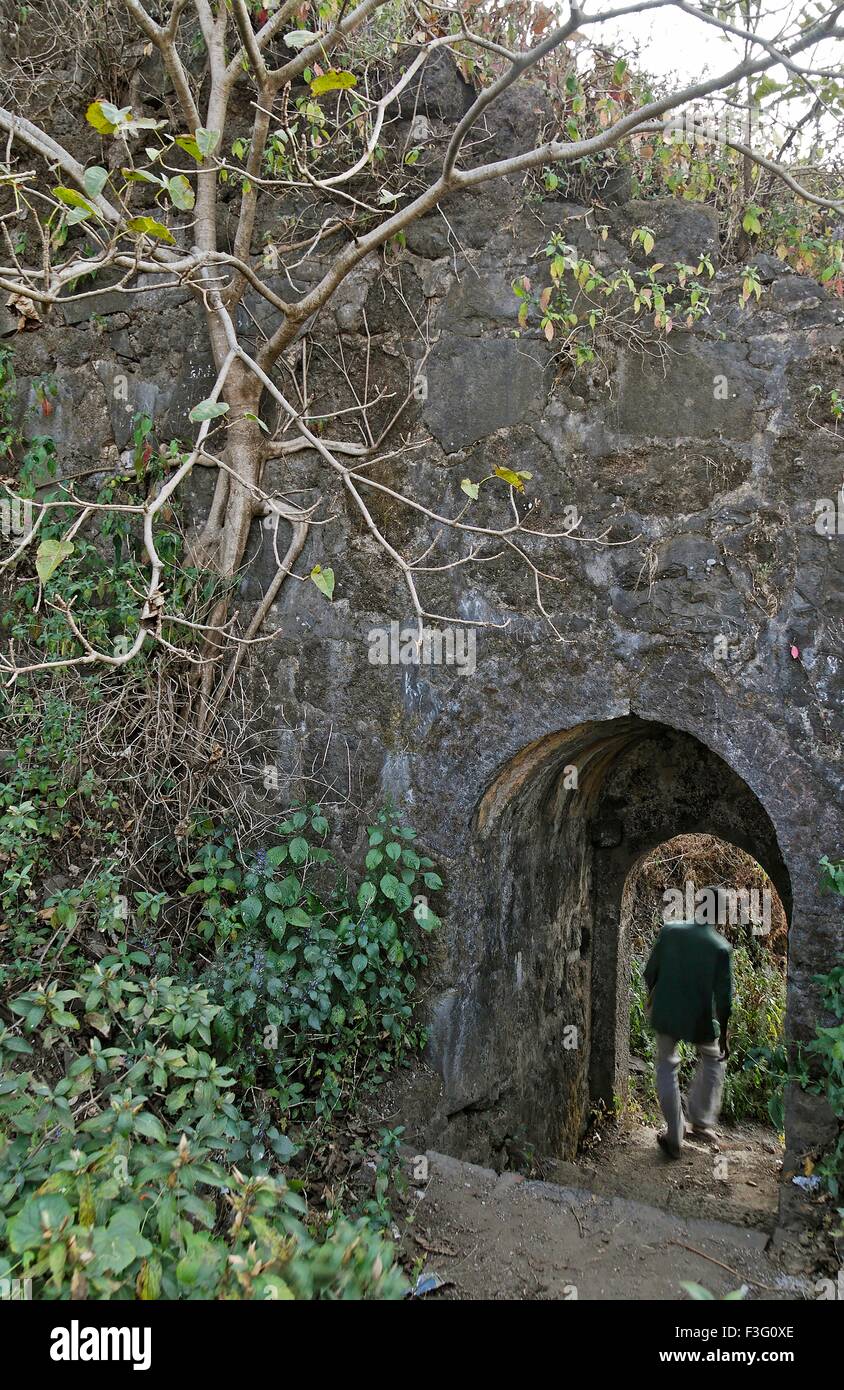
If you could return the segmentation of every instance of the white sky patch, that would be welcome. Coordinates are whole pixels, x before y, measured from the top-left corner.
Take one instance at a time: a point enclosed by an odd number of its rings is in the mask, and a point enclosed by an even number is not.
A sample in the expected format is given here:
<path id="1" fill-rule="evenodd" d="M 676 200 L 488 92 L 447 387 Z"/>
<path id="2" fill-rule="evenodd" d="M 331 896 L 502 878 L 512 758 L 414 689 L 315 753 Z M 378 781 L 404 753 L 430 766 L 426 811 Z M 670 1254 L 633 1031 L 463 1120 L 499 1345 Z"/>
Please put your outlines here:
<path id="1" fill-rule="evenodd" d="M 602 25 L 586 25 L 583 31 L 587 40 L 622 50 L 638 47 L 641 68 L 655 78 L 676 79 L 676 84 L 684 86 L 728 72 L 746 57 L 746 44 L 740 36 L 727 35 L 713 25 L 670 6 L 660 10 L 647 11 Z M 758 25 L 751 21 L 750 28 L 774 43 L 787 43 L 799 35 L 796 19 L 803 7 L 794 0 L 764 0 Z M 799 55 L 799 66 L 842 66 L 842 49 L 840 41 L 829 41 Z M 790 109 L 783 112 L 788 123 L 768 125 L 761 143 L 775 147 L 784 136 L 790 125 L 811 103 L 811 96 L 788 104 Z M 587 14 L 601 14 L 619 7 L 618 0 L 602 0 L 587 6 Z M 788 82 L 789 74 L 781 65 L 770 68 L 767 74 L 778 82 Z M 764 58 L 764 48 L 759 43 L 749 50 L 753 58 Z M 823 127 L 831 132 L 836 124 L 822 118 Z M 716 105 L 724 100 L 716 94 L 712 99 Z M 741 21 L 734 17 L 733 24 L 741 29 Z"/>

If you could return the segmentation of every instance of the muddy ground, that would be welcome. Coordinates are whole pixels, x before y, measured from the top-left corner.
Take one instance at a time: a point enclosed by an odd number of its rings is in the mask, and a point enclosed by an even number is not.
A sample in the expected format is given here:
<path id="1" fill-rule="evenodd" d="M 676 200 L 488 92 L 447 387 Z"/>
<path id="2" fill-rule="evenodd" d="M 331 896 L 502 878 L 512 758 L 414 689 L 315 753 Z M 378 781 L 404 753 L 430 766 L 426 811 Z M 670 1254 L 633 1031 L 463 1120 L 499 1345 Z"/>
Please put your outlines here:
<path id="1" fill-rule="evenodd" d="M 434 1274 L 446 1283 L 429 1297 L 440 1299 L 620 1300 L 685 1299 L 684 1280 L 702 1285 L 719 1297 L 744 1285 L 748 1300 L 785 1300 L 818 1296 L 811 1273 L 792 1273 L 765 1229 L 682 1215 L 635 1200 L 486 1169 L 431 1152 L 427 1180 L 413 1185 L 415 1209 L 403 1235 L 404 1254 L 417 1262 L 416 1273 Z M 654 1183 L 678 1183 L 678 1194 L 666 1189 L 669 1199 L 682 1194 L 687 1177 L 681 1172 L 673 1178 L 654 1176 Z M 615 1174 L 623 1182 L 623 1164 L 634 1159 L 620 1145 Z"/>
<path id="2" fill-rule="evenodd" d="M 622 1116 L 618 1123 L 605 1127 L 593 1136 L 577 1163 L 544 1162 L 540 1176 L 564 1185 L 578 1186 L 612 1195 L 632 1197 L 681 1216 L 699 1217 L 751 1226 L 771 1232 L 776 1224 L 782 1148 L 772 1128 L 752 1123 L 718 1126 L 718 1142 L 710 1145 L 689 1137 L 679 1160 L 667 1160 L 656 1144 L 657 1127 Z"/>

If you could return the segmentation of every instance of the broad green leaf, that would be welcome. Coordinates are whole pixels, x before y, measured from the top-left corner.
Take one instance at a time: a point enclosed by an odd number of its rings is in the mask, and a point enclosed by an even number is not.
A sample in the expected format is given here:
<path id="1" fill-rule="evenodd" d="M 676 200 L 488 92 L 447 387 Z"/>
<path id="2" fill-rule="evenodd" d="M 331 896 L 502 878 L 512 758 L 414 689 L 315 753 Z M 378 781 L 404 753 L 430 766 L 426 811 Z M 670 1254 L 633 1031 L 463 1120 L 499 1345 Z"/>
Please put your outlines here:
<path id="1" fill-rule="evenodd" d="M 167 190 L 174 205 L 181 211 L 190 211 L 195 205 L 195 194 L 187 178 L 183 175 L 176 175 L 167 180 Z"/>
<path id="2" fill-rule="evenodd" d="M 195 132 L 196 143 L 203 157 L 207 157 L 212 154 L 217 147 L 220 141 L 221 135 L 220 131 L 199 127 Z"/>
<path id="3" fill-rule="evenodd" d="M 162 1144 L 166 1143 L 166 1133 L 161 1123 L 155 1115 L 149 1112 L 142 1112 L 134 1117 L 134 1128 L 135 1132 Z"/>
<path id="4" fill-rule="evenodd" d="M 166 226 L 150 217 L 141 216 L 131 219 L 126 225 L 127 231 L 138 234 L 146 235 L 175 245 L 175 240 Z"/>
<path id="5" fill-rule="evenodd" d="M 40 1194 L 29 1198 L 21 1210 L 8 1224 L 7 1235 L 9 1246 L 14 1253 L 21 1254 L 28 1250 L 37 1249 L 72 1219 L 72 1210 L 65 1198 L 58 1194 Z"/>
<path id="6" fill-rule="evenodd" d="M 144 170 L 125 167 L 120 170 L 126 182 L 137 182 L 141 181 L 153 184 L 160 187 L 166 187 L 168 181 L 162 176 L 154 175 Z"/>
<path id="7" fill-rule="evenodd" d="M 335 584 L 335 578 L 333 569 L 329 567 L 323 568 L 318 564 L 313 567 L 310 576 L 311 579 L 319 590 L 330 600 L 332 601 Z"/>
<path id="8" fill-rule="evenodd" d="M 310 915 L 300 908 L 293 907 L 287 911 L 286 916 L 288 923 L 293 926 L 303 929 L 309 929 L 313 924 L 313 920 Z"/>
<path id="9" fill-rule="evenodd" d="M 396 898 L 400 886 L 399 881 L 392 873 L 385 873 L 380 880 L 380 886 L 381 890 L 388 899 L 393 900 Z"/>
<path id="10" fill-rule="evenodd" d="M 83 185 L 89 197 L 94 198 L 100 195 L 108 180 L 108 171 L 101 166 L 93 165 L 86 169 L 83 176 Z"/>
<path id="11" fill-rule="evenodd" d="M 240 904 L 240 911 L 242 919 L 247 926 L 254 925 L 262 915 L 263 907 L 261 900 L 255 896 L 249 896 Z"/>
<path id="12" fill-rule="evenodd" d="M 464 478 L 460 485 L 461 489 L 467 496 L 473 500 L 477 500 L 479 493 L 479 484 L 472 481 L 468 478 Z"/>
<path id="13" fill-rule="evenodd" d="M 137 1259 L 149 1256 L 153 1250 L 151 1243 L 140 1234 L 140 1214 L 127 1207 L 121 1207 L 114 1213 L 106 1228 L 95 1227 L 92 1242 L 95 1257 L 90 1267 L 92 1274 L 97 1275 L 107 1272 L 119 1274 Z"/>
<path id="14" fill-rule="evenodd" d="M 295 837 L 290 841 L 289 848 L 290 858 L 294 864 L 298 865 L 304 862 L 308 855 L 308 842 L 302 837 Z"/>
<path id="15" fill-rule="evenodd" d="M 278 907 L 272 907 L 267 910 L 265 921 L 268 929 L 278 941 L 282 941 L 286 927 L 286 914 Z"/>
<path id="16" fill-rule="evenodd" d="M 88 215 L 94 214 L 94 209 L 91 205 L 78 191 L 66 187 L 58 186 L 53 189 L 54 195 L 65 205 L 71 208 L 82 210 Z"/>
<path id="17" fill-rule="evenodd" d="M 223 402 L 207 399 L 192 408 L 189 414 L 189 421 L 199 423 L 219 417 L 229 412 L 229 405 Z"/>
<path id="18" fill-rule="evenodd" d="M 372 904 L 377 892 L 375 885 L 370 881 L 364 881 L 360 886 L 357 896 L 358 907 L 363 911 Z"/>
<path id="19" fill-rule="evenodd" d="M 119 109 L 112 104 L 104 101 L 97 100 L 91 103 L 86 110 L 86 120 L 102 135 L 113 135 L 118 126 L 131 112 L 131 107 Z"/>
<path id="20" fill-rule="evenodd" d="M 197 163 L 201 163 L 204 157 L 200 148 L 197 142 L 194 138 L 187 136 L 178 136 L 175 141 L 176 145 L 191 156 Z"/>
<path id="21" fill-rule="evenodd" d="M 36 568 L 38 576 L 42 584 L 46 584 L 59 565 L 74 552 L 74 542 L 51 539 L 40 542 L 36 556 Z"/>
<path id="22" fill-rule="evenodd" d="M 331 69 L 324 74 L 313 79 L 310 84 L 312 93 L 317 96 L 335 90 L 349 89 L 357 86 L 357 78 L 350 72 Z"/>

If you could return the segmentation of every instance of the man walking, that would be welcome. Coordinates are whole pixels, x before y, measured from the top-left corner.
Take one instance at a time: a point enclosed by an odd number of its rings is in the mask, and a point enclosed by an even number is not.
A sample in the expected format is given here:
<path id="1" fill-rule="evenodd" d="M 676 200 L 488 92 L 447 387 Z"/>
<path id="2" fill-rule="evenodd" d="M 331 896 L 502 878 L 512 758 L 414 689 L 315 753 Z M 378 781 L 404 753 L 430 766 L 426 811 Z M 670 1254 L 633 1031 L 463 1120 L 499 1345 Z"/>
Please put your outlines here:
<path id="1" fill-rule="evenodd" d="M 687 1100 L 692 1135 L 713 1141 L 729 1053 L 728 1026 L 732 1002 L 731 947 L 710 923 L 726 921 L 727 896 L 722 888 L 710 887 L 697 896 L 704 899 L 692 922 L 664 922 L 645 969 L 645 979 L 649 992 L 650 1020 L 656 1034 L 656 1081 L 658 1098 L 668 1129 L 656 1139 L 666 1156 L 679 1158 L 686 1131 L 678 1079 L 680 1060 L 678 1044 L 680 1040 L 695 1044 L 699 1060 Z"/>

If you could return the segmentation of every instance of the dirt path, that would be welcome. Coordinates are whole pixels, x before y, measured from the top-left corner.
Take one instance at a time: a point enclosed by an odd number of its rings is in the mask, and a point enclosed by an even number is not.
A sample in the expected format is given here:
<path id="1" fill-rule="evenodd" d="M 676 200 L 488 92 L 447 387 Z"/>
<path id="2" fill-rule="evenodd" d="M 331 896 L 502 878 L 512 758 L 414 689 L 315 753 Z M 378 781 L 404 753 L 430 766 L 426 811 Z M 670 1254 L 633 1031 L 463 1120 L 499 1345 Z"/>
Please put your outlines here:
<path id="1" fill-rule="evenodd" d="M 550 1162 L 542 1165 L 542 1175 L 552 1181 L 613 1195 L 628 1196 L 676 1214 L 749 1225 L 770 1231 L 776 1223 L 782 1150 L 772 1129 L 758 1124 L 719 1125 L 719 1142 L 713 1146 L 689 1138 L 678 1161 L 667 1160 L 656 1145 L 657 1128 L 623 1116 L 617 1125 L 605 1127 L 593 1139 L 577 1163 Z"/>
<path id="2" fill-rule="evenodd" d="M 524 1178 L 511 1172 L 502 1174 L 430 1152 L 428 1182 L 416 1185 L 416 1212 L 403 1238 L 405 1252 L 449 1283 L 433 1297 L 461 1299 L 683 1299 L 682 1281 L 701 1283 L 719 1296 L 746 1283 L 749 1299 L 787 1299 L 812 1297 L 814 1287 L 810 1278 L 785 1275 L 776 1260 L 767 1254 L 768 1233 L 717 1221 L 688 1218 L 632 1200 Z"/>

